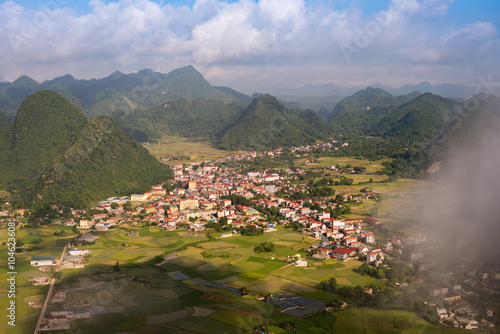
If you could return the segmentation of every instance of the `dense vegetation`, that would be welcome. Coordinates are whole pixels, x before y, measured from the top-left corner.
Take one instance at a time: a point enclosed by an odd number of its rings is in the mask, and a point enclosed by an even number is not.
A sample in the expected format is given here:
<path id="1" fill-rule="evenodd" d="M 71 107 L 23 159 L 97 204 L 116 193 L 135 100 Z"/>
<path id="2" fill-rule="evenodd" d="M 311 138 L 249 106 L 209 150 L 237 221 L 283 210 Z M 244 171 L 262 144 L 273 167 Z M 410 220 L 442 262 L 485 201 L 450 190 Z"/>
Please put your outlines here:
<path id="1" fill-rule="evenodd" d="M 269 253 L 274 251 L 276 247 L 275 246 L 272 242 L 265 242 L 257 244 L 254 248 L 254 251 L 257 253 L 265 252 Z"/>
<path id="2" fill-rule="evenodd" d="M 76 135 L 85 127 L 87 120 L 76 108 L 58 94 L 52 91 L 40 91 L 27 98 L 20 107 L 15 120 L 10 126 L 0 133 L 0 153 L 3 157 L 0 161 L 0 183 L 3 188 L 21 191 L 31 184 L 53 160 L 57 156 L 63 153 L 68 147 Z"/>
<path id="3" fill-rule="evenodd" d="M 389 93 L 379 88 L 368 87 L 368 88 L 357 92 L 351 96 L 345 98 L 338 103 L 333 109 L 331 116 L 332 117 L 338 116 L 364 110 L 369 110 L 375 107 L 384 108 L 397 106 L 409 101 L 421 93 L 416 92 L 406 95 L 395 97 Z"/>
<path id="4" fill-rule="evenodd" d="M 153 184 L 161 182 L 171 175 L 171 170 L 151 156 L 148 151 L 128 136 L 111 120 L 103 116 L 96 117 L 88 124 L 83 114 L 56 92 L 44 90 L 29 96 L 20 107 L 15 120 L 11 125 L 0 133 L 0 152 L 3 158 L 0 162 L 0 183 L 1 187 L 19 195 L 20 205 L 33 206 L 34 204 L 55 203 L 76 207 L 83 207 L 94 201 L 101 200 L 113 195 L 124 195 L 134 192 L 144 191 Z"/>
<path id="5" fill-rule="evenodd" d="M 429 166 L 430 162 L 441 157 L 449 142 L 462 138 L 465 143 L 485 126 L 495 128 L 498 115 L 490 111 L 496 104 L 481 97 L 481 103 L 466 102 L 462 104 L 430 93 L 422 94 L 418 91 L 396 97 L 378 88 L 368 88 L 343 99 L 331 112 L 327 121 L 311 110 L 301 110 L 297 103 L 282 103 L 270 95 L 257 95 L 249 105 L 249 97 L 226 87 L 212 87 L 192 65 L 164 74 L 146 70 L 127 75 L 117 72 L 98 80 L 77 80 L 68 75 L 40 84 L 26 76 L 0 87 L 0 108 L 8 114 L 20 98 L 45 86 L 59 91 L 69 100 L 38 101 L 36 107 L 28 98 L 20 110 L 42 110 L 42 104 L 55 112 L 38 112 L 32 123 L 17 120 L 0 134 L 0 149 L 9 157 L 0 163 L 0 182 L 4 187 L 11 188 L 7 183 L 15 184 L 17 189 L 25 189 L 53 159 L 67 149 L 72 139 L 85 124 L 85 119 L 76 109 L 89 115 L 108 114 L 133 138 L 140 142 L 152 141 L 166 135 L 204 138 L 218 148 L 230 150 L 267 150 L 281 147 L 310 145 L 331 138 L 350 144 L 337 151 L 312 150 L 311 156 L 331 155 L 360 157 L 371 159 L 386 157 L 399 158 L 399 175 L 416 175 Z M 0 130 L 10 119 L 0 114 Z M 457 117 L 463 129 L 456 132 Z M 287 164 L 293 167 L 293 155 L 291 155 Z M 473 115 L 462 121 L 460 114 Z M 42 91 L 32 96 L 41 96 L 49 93 Z M 329 111 L 322 110 L 322 115 L 326 117 Z M 262 167 L 267 163 L 265 159 L 260 160 Z"/>
<path id="6" fill-rule="evenodd" d="M 314 144 L 316 140 L 320 139 L 324 140 L 328 138 L 328 133 L 326 125 L 322 119 L 312 110 L 289 110 L 275 98 L 269 95 L 261 95 L 253 100 L 253 102 L 243 111 L 238 119 L 218 136 L 215 146 L 222 149 L 234 150 L 241 149 L 255 150 L 274 149 L 284 146 L 297 146 Z"/>
<path id="7" fill-rule="evenodd" d="M 0 110 L 0 130 L 1 130 L 7 127 L 11 122 L 10 118 L 2 112 Z"/>
<path id="8" fill-rule="evenodd" d="M 221 101 L 213 100 L 206 100 L 199 98 L 189 103 L 186 99 L 181 99 L 163 104 L 146 110 L 137 111 L 128 115 L 121 111 L 113 113 L 112 118 L 131 136 L 135 139 L 142 142 L 151 141 L 164 135 L 179 135 L 185 137 L 209 137 L 214 136 L 219 133 L 225 128 L 234 122 L 246 105 L 245 103 L 235 102 L 229 104 L 225 104 Z"/>
<path id="9" fill-rule="evenodd" d="M 453 101 L 428 93 L 423 95 L 417 91 L 406 95 L 394 96 L 379 88 L 367 88 L 341 100 L 336 95 L 333 110 L 321 110 L 321 116 L 311 110 L 302 110 L 298 103 L 281 102 L 268 95 L 257 96 L 249 106 L 250 97 L 226 87 L 212 87 L 194 67 L 186 66 L 166 74 L 158 73 L 148 69 L 130 74 L 124 74 L 117 71 L 105 78 L 89 80 L 78 80 L 68 75 L 40 84 L 25 76 L 0 87 L 0 109 L 8 115 L 12 115 L 25 96 L 40 89 L 47 88 L 61 92 L 70 102 L 90 118 L 94 115 L 109 115 L 133 138 L 142 142 L 158 139 L 165 135 L 178 135 L 186 137 L 202 137 L 212 141 L 217 148 L 233 150 L 262 150 L 273 149 L 283 146 L 297 146 L 313 144 L 319 140 L 325 141 L 332 137 L 350 143 L 339 154 L 371 158 L 385 156 L 396 157 L 404 155 L 413 156 L 440 133 L 457 104 Z"/>
<path id="10" fill-rule="evenodd" d="M 358 135 L 388 137 L 396 138 L 410 143 L 419 140 L 432 138 L 435 134 L 446 122 L 450 113 L 457 104 L 453 101 L 430 93 L 426 93 L 417 97 L 409 102 L 397 107 L 375 107 L 369 110 L 363 110 L 355 112 L 347 113 L 337 116 L 332 116 L 329 120 L 330 125 L 335 132 L 339 132 L 354 136 Z"/>
<path id="11" fill-rule="evenodd" d="M 36 204 L 57 202 L 61 204 L 77 208 L 87 206 L 91 203 L 112 196 L 127 195 L 146 191 L 153 185 L 162 182 L 172 175 L 169 167 L 159 162 L 144 148 L 127 135 L 111 120 L 104 116 L 96 116 L 89 123 L 78 135 L 72 145 L 49 166 L 25 195 L 26 201 L 34 199 Z"/>

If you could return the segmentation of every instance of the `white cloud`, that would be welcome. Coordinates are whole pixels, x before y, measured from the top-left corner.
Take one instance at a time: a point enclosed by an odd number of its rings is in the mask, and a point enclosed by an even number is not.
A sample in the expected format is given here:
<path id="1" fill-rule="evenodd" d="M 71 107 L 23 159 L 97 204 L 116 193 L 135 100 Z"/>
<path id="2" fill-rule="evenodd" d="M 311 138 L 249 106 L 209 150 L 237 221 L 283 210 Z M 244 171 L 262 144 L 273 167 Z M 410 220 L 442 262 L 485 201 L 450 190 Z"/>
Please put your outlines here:
<path id="1" fill-rule="evenodd" d="M 338 11 L 322 2 L 299 0 L 241 0 L 230 3 L 219 0 L 197 0 L 192 7 L 164 5 L 148 0 L 108 2 L 92 0 L 90 14 L 78 16 L 71 9 L 58 6 L 28 10 L 12 2 L 0 3 L 0 28 L 4 33 L 0 38 L 0 54 L 4 80 L 13 80 L 24 73 L 42 81 L 67 73 L 84 78 L 105 76 L 117 69 L 125 72 L 136 71 L 146 67 L 168 71 L 183 65 L 193 64 L 204 72 L 208 79 L 220 84 L 230 83 L 241 89 L 258 86 L 260 80 L 265 79 L 267 84 L 279 84 L 298 85 L 329 81 L 345 85 L 367 84 L 378 81 L 389 84 L 415 80 L 461 82 L 473 80 L 487 68 L 500 68 L 494 52 L 499 50 L 497 28 L 490 22 L 468 22 L 454 28 L 442 20 L 437 27 L 432 17 L 446 15 L 451 0 L 393 0 L 386 10 L 371 14 L 354 7 Z M 339 45 L 355 46 L 348 62 Z M 460 78 L 456 73 L 457 69 L 469 74 L 470 78 Z"/>

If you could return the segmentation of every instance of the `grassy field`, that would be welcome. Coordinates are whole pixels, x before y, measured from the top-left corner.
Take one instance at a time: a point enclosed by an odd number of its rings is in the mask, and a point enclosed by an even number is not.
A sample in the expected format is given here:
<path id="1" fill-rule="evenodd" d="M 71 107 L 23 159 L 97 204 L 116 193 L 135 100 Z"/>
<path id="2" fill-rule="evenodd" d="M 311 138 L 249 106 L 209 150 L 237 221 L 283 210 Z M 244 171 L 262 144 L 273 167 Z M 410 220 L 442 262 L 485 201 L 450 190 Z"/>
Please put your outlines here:
<path id="1" fill-rule="evenodd" d="M 164 156 L 174 156 L 172 157 L 186 156 L 190 159 L 185 159 L 173 161 L 174 162 L 188 163 L 194 161 L 208 159 L 214 160 L 218 158 L 223 158 L 229 155 L 234 156 L 234 155 L 243 153 L 243 151 L 228 151 L 212 148 L 210 143 L 205 140 L 207 139 L 191 138 L 187 138 L 172 136 L 167 136 L 158 140 L 158 144 L 153 144 L 145 146 L 152 155 L 158 158 Z"/>
<path id="2" fill-rule="evenodd" d="M 348 157 L 320 157 L 317 162 L 313 163 L 305 164 L 306 158 L 299 160 L 299 164 L 308 169 L 320 167 L 325 167 L 341 165 L 342 166 L 350 165 L 353 167 L 366 167 L 366 173 L 374 173 L 383 169 L 384 168 L 382 164 L 385 160 L 386 161 L 390 159 L 382 159 L 374 161 L 369 160 L 365 159 Z"/>
<path id="3" fill-rule="evenodd" d="M 179 271 L 195 279 L 219 282 L 239 288 L 244 286 L 254 293 L 272 292 L 313 293 L 320 281 L 336 275 L 348 285 L 361 283 L 348 281 L 361 278 L 351 270 L 360 264 L 354 261 L 343 263 L 332 260 L 325 261 L 311 260 L 308 268 L 295 268 L 284 261 L 287 257 L 300 253 L 300 249 L 315 241 L 302 234 L 278 227 L 276 231 L 253 237 L 231 237 L 215 242 L 209 242 L 205 232 L 199 233 L 197 237 L 186 236 L 185 231 L 168 232 L 155 228 L 139 226 L 92 233 L 99 236 L 94 245 L 84 247 L 92 250 L 92 259 L 84 269 L 66 270 L 62 272 L 62 281 L 57 282 L 57 287 L 67 290 L 68 301 L 86 300 L 99 307 L 101 313 L 90 321 L 81 324 L 83 332 L 104 333 L 112 327 L 129 330 L 149 325 L 147 316 L 160 315 L 168 318 L 172 312 L 186 311 L 185 322 L 178 319 L 172 321 L 177 329 L 195 328 L 196 323 L 209 321 L 211 328 L 222 328 L 233 333 L 242 320 L 247 318 L 244 328 L 250 328 L 264 321 L 269 312 L 262 309 L 262 303 L 237 296 L 224 289 L 196 285 L 191 281 L 189 285 L 171 278 L 165 273 Z M 50 255 L 59 256 L 63 246 L 69 240 L 54 236 L 54 232 L 61 227 L 47 227 L 36 229 L 19 229 L 18 236 L 27 242 L 33 242 L 43 248 L 36 251 L 19 254 L 16 267 L 19 292 L 18 314 L 19 332 L 31 331 L 39 311 L 27 307 L 28 297 L 44 295 L 47 287 L 25 287 L 30 277 L 45 275 L 28 265 L 30 258 L 35 255 Z M 139 265 L 156 256 L 175 252 L 178 257 L 160 267 Z M 277 243 L 274 253 L 254 253 L 254 245 L 266 241 Z M 192 306 L 207 307 L 216 312 L 207 317 L 190 316 L 193 312 Z M 5 290 L 1 290 L 0 301 L 2 305 L 8 302 Z M 120 275 L 112 272 L 112 268 L 118 262 L 121 266 Z M 1 266 L 6 265 L 6 253 L 0 255 Z M 221 298 L 200 298 L 208 292 Z M 317 299 L 325 299 L 329 294 L 319 293 Z M 130 261 L 138 263 L 138 267 L 126 266 Z M 7 276 L 4 272 L 0 278 L 5 284 Z M 6 239 L 5 230 L 0 230 L 1 237 Z M 240 310 L 251 312 L 242 317 Z M 3 324 L 0 331 L 5 332 L 8 328 Z M 210 258 L 203 257 L 203 252 L 210 254 Z M 197 242 L 197 247 L 185 245 Z"/>

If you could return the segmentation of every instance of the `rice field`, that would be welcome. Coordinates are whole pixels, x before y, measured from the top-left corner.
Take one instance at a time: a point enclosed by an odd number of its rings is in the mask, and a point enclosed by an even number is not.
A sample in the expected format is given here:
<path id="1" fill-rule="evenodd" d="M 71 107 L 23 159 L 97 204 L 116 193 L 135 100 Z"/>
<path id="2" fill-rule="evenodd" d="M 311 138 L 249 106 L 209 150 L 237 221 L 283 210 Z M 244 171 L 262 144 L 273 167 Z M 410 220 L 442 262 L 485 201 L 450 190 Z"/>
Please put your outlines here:
<path id="1" fill-rule="evenodd" d="M 229 151 L 221 150 L 211 147 L 211 144 L 204 138 L 188 138 L 172 136 L 166 136 L 158 140 L 158 144 L 151 144 L 145 146 L 152 155 L 158 158 L 163 156 L 184 157 L 188 157 L 188 159 L 175 160 L 171 160 L 172 163 L 180 162 L 181 163 L 189 163 L 193 161 L 202 161 L 206 159 L 214 160 L 218 158 L 223 158 L 230 154 L 232 156 L 244 153 L 244 151 Z"/>

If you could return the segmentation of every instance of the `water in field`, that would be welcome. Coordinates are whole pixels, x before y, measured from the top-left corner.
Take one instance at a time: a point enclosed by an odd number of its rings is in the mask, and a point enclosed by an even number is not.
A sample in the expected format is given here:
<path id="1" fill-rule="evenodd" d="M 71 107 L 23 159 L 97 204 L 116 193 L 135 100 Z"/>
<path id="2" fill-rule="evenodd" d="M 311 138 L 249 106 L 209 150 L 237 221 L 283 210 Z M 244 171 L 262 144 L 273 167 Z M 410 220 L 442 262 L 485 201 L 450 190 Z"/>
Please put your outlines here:
<path id="1" fill-rule="evenodd" d="M 315 312 L 320 311 L 326 306 L 325 302 L 316 300 L 311 298 L 307 298 L 295 295 L 274 295 L 273 298 L 273 303 L 278 306 L 285 309 L 281 312 L 294 316 L 301 316 L 309 314 Z"/>

